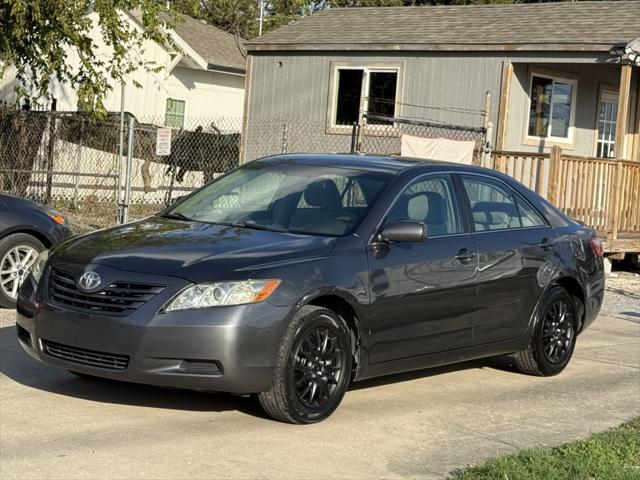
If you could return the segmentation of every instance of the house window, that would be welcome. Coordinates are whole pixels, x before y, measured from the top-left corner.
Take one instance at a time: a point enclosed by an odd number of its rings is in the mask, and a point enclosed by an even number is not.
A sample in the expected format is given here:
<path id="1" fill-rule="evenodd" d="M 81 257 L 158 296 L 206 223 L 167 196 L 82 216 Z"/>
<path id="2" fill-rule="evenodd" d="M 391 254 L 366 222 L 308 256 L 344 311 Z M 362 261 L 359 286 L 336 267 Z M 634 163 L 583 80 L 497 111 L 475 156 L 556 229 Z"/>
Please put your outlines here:
<path id="1" fill-rule="evenodd" d="M 171 98 L 167 98 L 166 102 L 165 119 L 165 126 L 178 129 L 182 129 L 184 127 L 185 111 L 185 101 Z"/>
<path id="2" fill-rule="evenodd" d="M 392 118 L 396 115 L 396 102 L 398 75 L 398 69 L 377 69 L 362 67 L 346 67 L 336 69 L 336 90 L 334 102 L 334 115 L 332 121 L 333 125 L 351 125 L 358 120 L 362 92 L 365 91 L 364 112 L 371 114 Z M 390 124 L 391 122 L 380 119 L 368 119 L 367 124 Z"/>
<path id="3" fill-rule="evenodd" d="M 615 158 L 615 142 L 618 102 L 618 94 L 612 92 L 602 91 L 600 98 L 598 115 L 596 156 L 602 158 Z"/>
<path id="4" fill-rule="evenodd" d="M 537 75 L 531 75 L 530 103 L 528 127 L 528 136 L 542 138 L 570 139 L 573 122 L 574 98 L 576 84 L 575 80 L 570 80 Z"/>

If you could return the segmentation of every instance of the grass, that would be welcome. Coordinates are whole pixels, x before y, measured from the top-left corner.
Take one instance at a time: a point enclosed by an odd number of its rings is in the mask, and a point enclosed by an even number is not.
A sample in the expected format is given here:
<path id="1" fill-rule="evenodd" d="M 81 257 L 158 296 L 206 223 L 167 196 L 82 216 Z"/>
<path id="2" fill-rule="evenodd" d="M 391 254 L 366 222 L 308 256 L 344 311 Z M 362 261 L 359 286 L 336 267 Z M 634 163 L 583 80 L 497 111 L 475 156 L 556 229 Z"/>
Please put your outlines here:
<path id="1" fill-rule="evenodd" d="M 452 480 L 514 480 L 533 479 L 556 480 L 583 480 L 600 479 L 623 480 L 640 479 L 640 416 L 628 423 L 601 433 L 595 434 L 585 439 L 569 443 L 553 448 L 537 448 L 524 450 L 515 454 L 488 460 L 483 464 L 453 473 Z"/>

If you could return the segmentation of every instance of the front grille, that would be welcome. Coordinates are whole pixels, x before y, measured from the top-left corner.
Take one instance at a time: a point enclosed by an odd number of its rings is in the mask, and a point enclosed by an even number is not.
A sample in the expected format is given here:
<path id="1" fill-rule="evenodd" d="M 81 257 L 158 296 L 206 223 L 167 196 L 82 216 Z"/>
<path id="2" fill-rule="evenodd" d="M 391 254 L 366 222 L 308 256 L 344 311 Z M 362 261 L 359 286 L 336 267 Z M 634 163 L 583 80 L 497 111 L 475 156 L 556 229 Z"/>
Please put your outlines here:
<path id="1" fill-rule="evenodd" d="M 135 310 L 166 288 L 164 285 L 117 281 L 110 284 L 105 288 L 97 292 L 91 293 L 86 293 L 79 290 L 72 274 L 56 268 L 52 268 L 49 273 L 48 286 L 48 298 L 50 302 L 77 310 L 89 312 L 98 312 L 109 315 L 125 315 Z"/>
<path id="2" fill-rule="evenodd" d="M 101 352 L 84 349 L 76 347 L 68 346 L 48 341 L 43 339 L 42 342 L 44 348 L 44 352 L 49 355 L 69 362 L 90 366 L 103 368 L 113 370 L 123 370 L 127 368 L 129 360 L 129 356 Z"/>

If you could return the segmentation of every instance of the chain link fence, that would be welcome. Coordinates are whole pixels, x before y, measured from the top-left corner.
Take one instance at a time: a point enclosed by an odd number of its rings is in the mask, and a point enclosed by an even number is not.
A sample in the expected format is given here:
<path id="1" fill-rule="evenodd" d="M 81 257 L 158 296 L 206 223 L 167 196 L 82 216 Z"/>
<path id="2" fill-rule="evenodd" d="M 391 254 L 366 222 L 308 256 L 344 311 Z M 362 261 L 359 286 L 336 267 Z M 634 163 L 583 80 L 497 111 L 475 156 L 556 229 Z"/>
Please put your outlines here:
<path id="1" fill-rule="evenodd" d="M 385 155 L 400 155 L 402 136 L 407 135 L 425 138 L 442 138 L 450 140 L 474 142 L 474 160 L 478 161 L 480 153 L 487 143 L 487 129 L 483 127 L 475 127 L 445 124 L 413 119 L 391 118 L 369 114 L 364 114 L 365 123 L 362 127 L 357 126 L 355 134 L 357 137 L 354 143 L 356 150 L 363 153 Z"/>
<path id="2" fill-rule="evenodd" d="M 136 118 L 127 114 L 122 122 L 117 112 L 98 122 L 76 112 L 13 112 L 0 110 L 0 191 L 35 200 L 63 212 L 70 220 L 76 232 L 114 225 L 125 219 L 141 218 L 161 209 L 170 202 L 237 166 L 241 160 L 248 161 L 267 155 L 286 153 L 343 153 L 354 152 L 387 155 L 400 155 L 401 135 L 406 134 L 425 137 L 476 141 L 476 152 L 480 152 L 487 136 L 483 128 L 455 126 L 401 119 L 377 119 L 370 115 L 362 125 L 347 126 L 331 130 L 325 124 L 299 119 L 260 119 L 247 121 L 243 139 L 241 138 L 242 118 L 186 118 L 182 129 L 166 129 L 163 118 Z M 159 151 L 157 143 L 159 128 L 168 145 L 171 151 Z"/>
<path id="3" fill-rule="evenodd" d="M 430 138 L 442 138 L 461 141 L 471 141 L 475 143 L 475 158 L 477 159 L 487 143 L 487 128 L 446 124 L 410 119 L 383 117 L 364 113 L 362 124 L 348 125 L 337 127 L 301 119 L 253 120 L 248 122 L 244 140 L 244 160 L 248 161 L 268 155 L 283 153 L 353 153 L 384 155 L 400 155 L 402 135 Z"/>
<path id="4" fill-rule="evenodd" d="M 154 118 L 138 119 L 126 114 L 122 123 L 119 114 L 108 115 L 106 119 L 96 121 L 75 112 L 0 112 L 0 191 L 41 202 L 65 213 L 79 231 L 116 224 L 122 217 L 123 208 L 129 212 L 128 218 L 138 218 L 159 210 L 176 197 L 186 194 L 239 164 L 241 118 L 189 118 L 182 129 L 170 131 L 170 154 L 157 155 L 156 144 L 158 129 L 163 128 L 164 119 Z"/>

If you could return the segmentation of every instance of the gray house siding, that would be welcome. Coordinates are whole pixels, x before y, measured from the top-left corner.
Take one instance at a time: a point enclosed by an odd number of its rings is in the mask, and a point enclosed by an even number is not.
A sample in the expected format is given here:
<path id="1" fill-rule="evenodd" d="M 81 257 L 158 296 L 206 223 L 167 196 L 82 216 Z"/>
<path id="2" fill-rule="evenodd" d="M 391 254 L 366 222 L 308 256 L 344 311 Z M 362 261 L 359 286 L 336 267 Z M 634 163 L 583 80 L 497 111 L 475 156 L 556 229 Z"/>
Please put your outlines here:
<path id="1" fill-rule="evenodd" d="M 253 51 L 248 59 L 251 61 L 246 114 L 248 118 L 245 143 L 246 151 L 244 159 L 249 160 L 274 151 L 281 142 L 284 120 L 292 124 L 286 127 L 287 151 L 349 151 L 350 135 L 347 128 L 342 134 L 331 133 L 327 113 L 332 97 L 330 90 L 332 72 L 336 63 L 346 63 L 365 66 L 372 64 L 396 64 L 401 66 L 400 105 L 395 114 L 399 116 L 474 127 L 482 126 L 481 115 L 437 110 L 443 107 L 455 107 L 473 110 L 484 109 L 486 91 L 491 92 L 490 120 L 496 125 L 501 87 L 503 64 L 510 61 L 515 65 L 510 98 L 506 148 L 536 151 L 535 147 L 520 145 L 524 128 L 528 77 L 526 63 L 546 64 L 567 71 L 566 64 L 576 64 L 570 67 L 578 73 L 593 69 L 596 63 L 603 63 L 609 59 L 608 54 L 585 52 L 552 53 L 546 52 L 387 52 L 383 55 L 377 53 L 361 52 L 354 53 L 305 51 L 279 52 Z M 617 85 L 619 69 L 603 65 L 597 66 L 598 80 L 578 82 L 578 102 L 586 105 L 577 109 L 576 121 L 579 125 L 575 153 L 585 155 L 593 154 L 593 134 L 581 133 L 582 125 L 594 126 L 597 97 L 597 84 L 600 80 Z M 306 135 L 306 143 L 297 147 L 295 140 Z"/>
<path id="2" fill-rule="evenodd" d="M 596 137 L 598 100 L 601 86 L 618 87 L 620 76 L 620 69 L 618 65 L 591 65 L 574 63 L 524 64 L 514 64 L 513 77 L 509 97 L 507 123 L 504 150 L 528 152 L 548 152 L 551 145 L 543 142 L 537 145 L 533 145 L 526 141 L 527 113 L 529 103 L 530 73 L 536 71 L 536 67 L 541 67 L 559 75 L 574 76 L 577 83 L 576 90 L 576 103 L 574 117 L 574 134 L 573 145 L 567 144 L 561 145 L 564 150 L 582 156 L 594 156 Z M 632 93 L 637 91 L 638 74 L 632 80 Z M 630 125 L 634 116 L 633 108 L 630 112 Z"/>

